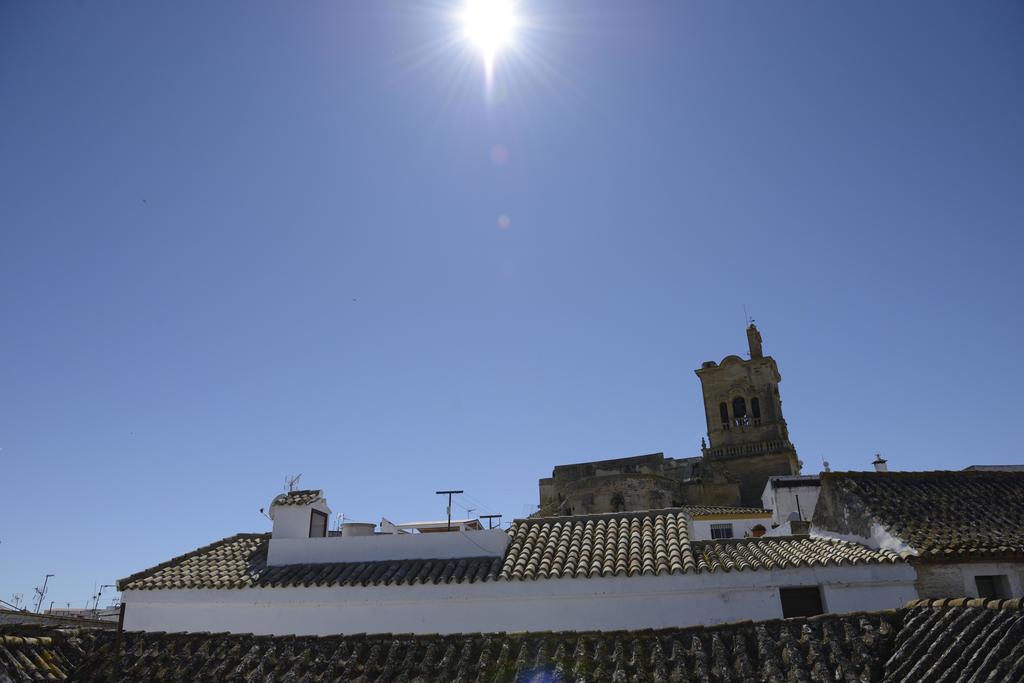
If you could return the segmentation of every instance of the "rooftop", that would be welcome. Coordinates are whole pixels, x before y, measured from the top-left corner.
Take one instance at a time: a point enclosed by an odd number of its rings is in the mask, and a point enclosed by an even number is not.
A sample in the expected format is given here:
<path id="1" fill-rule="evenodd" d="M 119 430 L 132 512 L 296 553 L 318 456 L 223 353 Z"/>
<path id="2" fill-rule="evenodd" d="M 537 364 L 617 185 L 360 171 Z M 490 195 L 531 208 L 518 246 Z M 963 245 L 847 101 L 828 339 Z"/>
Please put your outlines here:
<path id="1" fill-rule="evenodd" d="M 323 498 L 323 490 L 295 490 L 280 494 L 273 499 L 271 506 L 291 506 L 310 505 Z"/>
<path id="2" fill-rule="evenodd" d="M 985 557 L 1024 557 L 1024 472 L 972 470 L 968 471 L 903 472 L 834 472 L 821 474 L 822 492 L 814 518 L 815 528 L 831 529 L 838 522 L 843 524 L 874 520 L 894 536 L 905 542 L 919 555 L 926 558 Z"/>
<path id="3" fill-rule="evenodd" d="M 538 578 L 653 575 L 873 563 L 881 564 L 900 561 L 897 555 L 842 541 L 796 537 L 769 537 L 730 541 L 690 541 L 688 508 L 516 520 L 508 532 L 511 541 L 504 556 L 472 557 L 441 560 L 428 558 L 355 562 L 306 563 L 269 566 L 266 557 L 271 534 L 239 533 L 118 581 L 118 590 L 206 588 L 223 589 L 258 587 L 403 585 L 521 580 Z"/>
<path id="4" fill-rule="evenodd" d="M 500 683 L 533 680 L 614 681 L 839 680 L 1020 680 L 1024 671 L 1024 616 L 1020 601 L 963 600 L 917 601 L 900 610 L 653 631 L 573 633 L 343 636 L 315 637 L 145 633 L 0 627 L 0 678 L 103 680 L 356 680 L 371 683 L 400 680 L 420 681 L 485 680 Z"/>

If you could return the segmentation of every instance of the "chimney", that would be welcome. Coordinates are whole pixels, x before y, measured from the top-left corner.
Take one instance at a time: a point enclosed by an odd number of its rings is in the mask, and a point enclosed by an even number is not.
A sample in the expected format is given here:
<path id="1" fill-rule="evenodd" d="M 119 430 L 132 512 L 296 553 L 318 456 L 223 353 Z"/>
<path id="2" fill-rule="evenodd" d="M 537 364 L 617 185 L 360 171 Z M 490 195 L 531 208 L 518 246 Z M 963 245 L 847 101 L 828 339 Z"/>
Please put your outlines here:
<path id="1" fill-rule="evenodd" d="M 876 472 L 887 472 L 887 461 L 882 458 L 880 454 L 876 454 L 873 463 Z"/>
<path id="2" fill-rule="evenodd" d="M 749 354 L 751 359 L 756 359 L 763 358 L 762 343 L 762 339 L 760 334 L 755 325 L 756 324 L 751 323 L 746 330 L 748 340 Z"/>

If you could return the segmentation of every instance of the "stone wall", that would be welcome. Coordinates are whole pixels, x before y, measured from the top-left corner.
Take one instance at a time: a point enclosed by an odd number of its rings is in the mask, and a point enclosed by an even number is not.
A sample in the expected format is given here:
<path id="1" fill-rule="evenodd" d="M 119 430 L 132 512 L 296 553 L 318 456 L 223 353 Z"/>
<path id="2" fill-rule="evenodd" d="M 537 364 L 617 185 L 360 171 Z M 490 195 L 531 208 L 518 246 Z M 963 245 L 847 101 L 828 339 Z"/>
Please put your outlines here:
<path id="1" fill-rule="evenodd" d="M 738 483 L 741 504 L 745 506 L 758 507 L 762 504 L 762 494 L 769 477 L 779 475 L 788 475 L 800 473 L 795 450 L 781 452 L 748 456 L 742 456 L 717 459 L 708 459 L 712 467 L 727 474 L 730 478 L 734 478 Z"/>
<path id="2" fill-rule="evenodd" d="M 712 505 L 733 506 L 741 504 L 740 480 L 722 467 L 709 463 L 708 459 L 699 457 L 679 459 L 665 458 L 662 452 L 648 455 L 559 466 L 554 469 L 551 477 L 539 480 L 540 504 L 539 515 L 546 516 L 654 509 L 687 505 Z M 762 464 L 773 472 L 773 463 L 768 461 Z M 762 467 L 756 467 L 754 477 L 761 476 Z M 750 504 L 757 507 L 759 500 Z"/>

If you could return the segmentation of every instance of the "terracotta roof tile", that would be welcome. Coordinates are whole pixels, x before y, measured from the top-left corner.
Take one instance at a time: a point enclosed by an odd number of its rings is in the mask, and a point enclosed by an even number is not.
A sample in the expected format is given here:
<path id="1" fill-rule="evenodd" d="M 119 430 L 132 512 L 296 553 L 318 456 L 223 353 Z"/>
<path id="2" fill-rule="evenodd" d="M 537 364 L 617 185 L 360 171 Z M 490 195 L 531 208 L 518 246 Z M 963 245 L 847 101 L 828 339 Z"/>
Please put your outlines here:
<path id="1" fill-rule="evenodd" d="M 511 540 L 500 575 L 503 579 L 535 579 L 539 578 L 654 575 L 696 571 L 689 545 L 686 515 L 678 510 L 657 512 L 516 520 L 510 530 Z"/>
<path id="2" fill-rule="evenodd" d="M 657 631 L 511 634 L 473 634 L 442 636 L 379 636 L 279 637 L 197 633 L 193 634 L 123 633 L 83 634 L 54 631 L 47 643 L 0 645 L 0 669 L 16 680 L 36 678 L 45 673 L 78 680 L 257 681 L 283 680 L 387 682 L 394 681 L 484 681 L 500 683 L 539 680 L 607 681 L 746 680 L 878 680 L 881 676 L 901 623 L 901 612 L 836 616 Z M 42 667 L 47 660 L 58 662 L 53 668 Z"/>
<path id="3" fill-rule="evenodd" d="M 954 557 L 1024 557 L 1024 472 L 980 471 L 957 471 L 953 472 L 859 472 L 822 474 L 822 498 L 828 499 L 833 496 L 845 494 L 859 499 L 868 514 L 895 536 L 906 542 L 923 557 L 933 558 Z"/>
<path id="4" fill-rule="evenodd" d="M 67 630 L 22 626 L 0 626 L 0 680 L 190 681 L 357 680 L 366 683 L 393 681 L 493 681 L 497 683 L 537 680 L 612 681 L 743 681 L 760 680 L 829 681 L 844 680 L 879 681 L 962 680 L 1015 681 L 1024 679 L 1024 612 L 1020 600 L 989 601 L 967 599 L 916 601 L 901 610 L 650 631 L 569 633 L 345 636 L 309 637 L 195 633 L 184 634 Z"/>
<path id="5" fill-rule="evenodd" d="M 179 589 L 198 588 L 249 588 L 253 587 L 406 585 L 421 583 L 458 583 L 494 580 L 501 566 L 501 557 L 462 558 L 453 560 L 407 560 L 267 566 L 266 562 L 269 534 L 240 534 L 222 540 L 121 580 L 118 584 L 119 590 Z"/>
<path id="6" fill-rule="evenodd" d="M 893 562 L 899 559 L 891 553 L 875 551 L 849 542 L 799 537 L 764 537 L 757 539 L 691 542 L 687 508 L 638 512 L 516 520 L 509 531 L 510 543 L 504 557 L 482 557 L 453 560 L 413 560 L 272 566 L 266 565 L 269 534 L 240 534 L 217 542 L 119 581 L 119 590 L 309 586 L 402 585 L 571 578 L 658 575 L 813 566 Z"/>
<path id="7" fill-rule="evenodd" d="M 697 542 L 693 544 L 698 570 L 704 572 L 779 569 L 836 565 L 885 564 L 901 562 L 901 557 L 890 551 L 876 551 L 863 546 L 843 541 L 802 536 L 782 536 L 747 539 L 728 539 Z"/>
<path id="8" fill-rule="evenodd" d="M 308 505 L 315 503 L 318 500 L 323 498 L 323 490 L 295 490 L 289 492 L 280 494 L 273 499 L 271 506 Z"/>

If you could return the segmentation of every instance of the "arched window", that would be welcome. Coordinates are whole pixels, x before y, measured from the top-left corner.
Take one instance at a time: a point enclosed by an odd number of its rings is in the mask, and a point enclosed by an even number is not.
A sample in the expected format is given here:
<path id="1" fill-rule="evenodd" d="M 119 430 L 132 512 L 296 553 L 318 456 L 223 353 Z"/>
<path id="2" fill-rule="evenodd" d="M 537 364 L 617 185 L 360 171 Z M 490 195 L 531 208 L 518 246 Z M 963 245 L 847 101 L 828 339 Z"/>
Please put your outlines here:
<path id="1" fill-rule="evenodd" d="M 751 535 L 756 538 L 764 536 L 766 532 L 766 528 L 762 525 L 759 524 L 754 526 L 751 530 Z"/>
<path id="2" fill-rule="evenodd" d="M 759 399 L 756 397 L 752 397 L 750 403 L 751 412 L 754 425 L 756 426 L 761 424 L 761 415 L 759 403 Z"/>
<path id="3" fill-rule="evenodd" d="M 617 512 L 624 511 L 626 506 L 625 499 L 624 495 L 620 492 L 615 492 L 611 497 L 611 505 L 613 512 Z"/>
<path id="4" fill-rule="evenodd" d="M 743 397 L 737 397 L 732 401 L 733 419 L 738 426 L 744 426 L 748 424 L 746 405 L 745 401 Z"/>
<path id="5" fill-rule="evenodd" d="M 727 404 L 725 402 L 721 402 L 719 407 L 720 411 L 720 416 L 722 425 L 724 429 L 728 430 L 730 422 L 729 417 Z"/>

